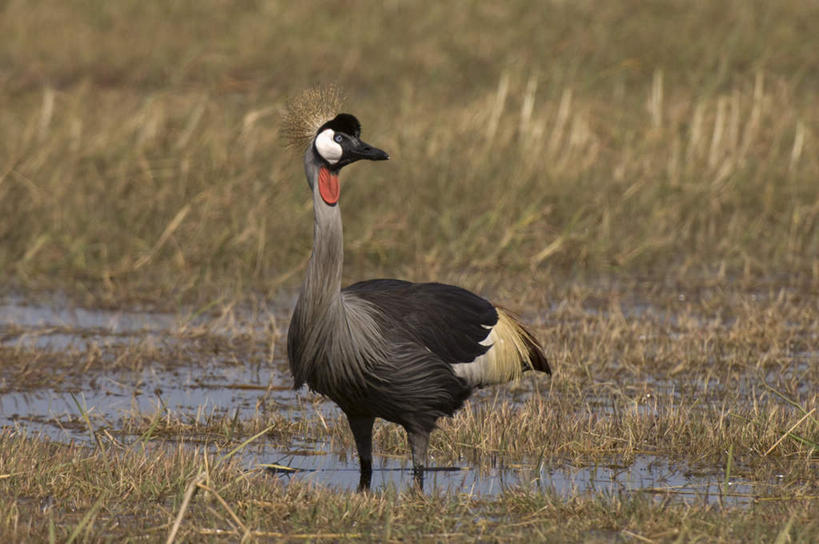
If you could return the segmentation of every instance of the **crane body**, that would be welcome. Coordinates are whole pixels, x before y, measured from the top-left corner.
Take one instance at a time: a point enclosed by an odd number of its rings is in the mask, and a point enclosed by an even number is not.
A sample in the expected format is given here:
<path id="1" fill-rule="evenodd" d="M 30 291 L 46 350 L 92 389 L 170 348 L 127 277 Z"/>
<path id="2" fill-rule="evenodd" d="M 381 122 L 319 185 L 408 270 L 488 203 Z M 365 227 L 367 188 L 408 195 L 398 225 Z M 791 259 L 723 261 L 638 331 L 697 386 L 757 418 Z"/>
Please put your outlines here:
<path id="1" fill-rule="evenodd" d="M 313 193 L 314 221 L 313 250 L 288 332 L 288 358 L 296 389 L 305 385 L 335 401 L 347 417 L 358 449 L 361 471 L 359 489 L 368 489 L 372 478 L 372 428 L 376 417 L 401 425 L 407 433 L 416 481 L 421 487 L 429 437 L 440 417 L 454 415 L 475 388 L 507 382 L 530 370 L 552 373 L 541 346 L 515 317 L 481 297 L 459 287 L 437 283 L 415 283 L 392 279 L 365 280 L 342 289 L 343 242 L 338 173 L 342 167 L 358 160 L 387 160 L 387 153 L 360 141 L 360 125 L 354 116 L 342 113 L 323 123 L 312 133 L 304 158 L 305 174 Z"/>

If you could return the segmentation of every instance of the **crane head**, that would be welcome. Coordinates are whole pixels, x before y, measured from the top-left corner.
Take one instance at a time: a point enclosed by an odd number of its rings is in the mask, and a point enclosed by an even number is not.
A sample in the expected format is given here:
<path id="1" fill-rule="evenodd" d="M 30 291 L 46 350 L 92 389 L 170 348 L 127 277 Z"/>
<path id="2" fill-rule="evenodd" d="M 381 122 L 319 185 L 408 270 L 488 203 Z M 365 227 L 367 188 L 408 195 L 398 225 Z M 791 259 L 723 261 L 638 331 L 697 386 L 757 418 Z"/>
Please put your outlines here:
<path id="1" fill-rule="evenodd" d="M 346 113 L 340 113 L 331 120 L 323 124 L 317 131 L 312 145 L 313 150 L 320 159 L 325 162 L 330 170 L 337 171 L 349 164 L 363 159 L 376 161 L 389 159 L 389 155 L 382 150 L 372 146 L 360 139 L 361 125 L 354 115 Z"/>
<path id="2" fill-rule="evenodd" d="M 389 157 L 386 153 L 367 144 L 360 140 L 360 123 L 353 115 L 342 113 L 343 93 L 337 86 L 331 84 L 307 89 L 287 102 L 282 119 L 281 134 L 287 147 L 294 148 L 299 152 L 310 151 L 314 159 L 336 173 L 344 166 L 361 159 L 376 160 L 384 160 Z"/>

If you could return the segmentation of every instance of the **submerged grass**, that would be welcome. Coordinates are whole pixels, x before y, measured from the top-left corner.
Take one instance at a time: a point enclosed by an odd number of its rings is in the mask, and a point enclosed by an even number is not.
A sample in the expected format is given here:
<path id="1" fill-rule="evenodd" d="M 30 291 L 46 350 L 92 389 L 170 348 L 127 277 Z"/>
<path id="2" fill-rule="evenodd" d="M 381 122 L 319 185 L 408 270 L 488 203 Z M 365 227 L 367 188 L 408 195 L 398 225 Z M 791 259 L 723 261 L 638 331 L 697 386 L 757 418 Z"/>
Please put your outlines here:
<path id="1" fill-rule="evenodd" d="M 502 464 L 521 464 L 535 469 L 605 465 L 630 466 L 637 457 L 647 455 L 664 458 L 710 474 L 725 473 L 725 479 L 737 478 L 752 482 L 775 482 L 779 486 L 803 488 L 807 493 L 819 494 L 819 449 L 812 440 L 787 439 L 796 427 L 806 437 L 819 438 L 819 422 L 804 417 L 766 393 L 748 398 L 741 395 L 727 396 L 719 403 L 703 403 L 700 396 L 652 396 L 648 401 L 632 400 L 620 390 L 611 390 L 613 398 L 601 406 L 601 397 L 553 389 L 550 393 L 514 403 L 502 390 L 490 398 L 475 398 L 452 419 L 443 420 L 430 445 L 430 457 L 434 465 L 461 465 L 480 471 Z M 190 415 L 164 411 L 153 414 L 131 413 L 116 421 L 100 419 L 100 428 L 109 428 L 126 439 L 150 431 L 153 437 L 199 444 L 209 443 L 225 448 L 263 430 L 269 445 L 278 450 L 289 450 L 294 439 L 318 445 L 323 450 L 346 456 L 353 467 L 355 446 L 344 416 L 323 417 L 316 413 L 295 418 L 277 411 L 263 411 L 239 422 L 229 414 L 215 414 L 194 423 Z M 404 431 L 393 424 L 378 422 L 374 437 L 377 454 L 406 458 L 408 453 Z M 814 395 L 808 402 L 815 406 L 819 399 Z M 81 422 L 62 420 L 68 425 Z"/>
<path id="2" fill-rule="evenodd" d="M 611 453 L 627 459 L 645 450 L 719 464 L 732 443 L 736 459 L 765 452 L 779 441 L 771 456 L 806 456 L 815 445 L 817 436 L 816 388 L 819 378 L 815 348 L 819 311 L 811 298 L 804 298 L 798 290 L 780 289 L 766 293 L 716 288 L 688 291 L 677 288 L 642 291 L 639 284 L 591 286 L 577 283 L 566 289 L 561 304 L 549 308 L 529 306 L 526 317 L 544 343 L 556 374 L 550 379 L 530 379 L 478 395 L 471 408 L 445 424 L 431 446 L 436 455 L 448 460 L 500 453 L 505 456 L 597 461 Z M 259 305 L 248 310 L 229 303 L 191 319 L 181 319 L 167 329 L 106 336 L 104 330 L 72 331 L 79 343 L 48 349 L 49 335 L 72 336 L 71 328 L 10 326 L 2 329 L 0 392 L 30 391 L 46 388 L 74 393 L 88 387 L 89 377 L 113 376 L 140 391 L 145 370 L 198 368 L 217 377 L 229 369 L 274 369 L 267 384 L 232 383 L 202 375 L 197 387 L 229 387 L 255 398 L 255 408 L 242 416 L 230 409 L 175 413 L 164 407 L 161 390 L 155 392 L 159 404 L 155 414 L 129 413 L 119 420 L 79 409 L 76 420 L 61 421 L 87 430 L 93 424 L 131 435 L 182 436 L 201 441 L 230 440 L 256 432 L 273 423 L 280 438 L 332 436 L 342 449 L 353 449 L 344 420 L 310 407 L 310 396 L 299 406 L 278 403 L 278 392 L 291 386 L 280 339 L 284 324 L 277 325 L 276 313 Z M 377 443 L 386 453 L 404 452 L 403 434 L 389 426 L 377 429 Z M 513 420 L 522 432 L 507 436 L 505 422 Z M 291 410 L 308 419 L 296 422 Z"/>
<path id="3" fill-rule="evenodd" d="M 557 370 L 552 382 L 605 391 L 607 384 L 634 389 L 636 383 L 648 382 L 644 394 L 653 392 L 651 382 L 673 383 L 679 394 L 704 387 L 717 392 L 750 386 L 763 387 L 762 378 L 792 398 L 804 396 L 819 379 L 816 345 L 819 310 L 811 293 L 796 287 L 775 287 L 748 290 L 739 285 L 720 284 L 695 288 L 637 280 L 592 284 L 585 282 L 550 283 L 545 291 L 522 293 L 510 289 L 497 291 L 507 307 L 520 313 L 546 347 L 547 355 Z M 55 385 L 54 380 L 70 382 L 90 371 L 140 371 L 147 368 L 173 369 L 195 363 L 197 367 L 246 365 L 256 369 L 280 365 L 285 356 L 283 341 L 289 308 L 263 303 L 242 306 L 231 302 L 212 306 L 208 311 L 184 315 L 160 330 L 113 331 L 103 328 L 79 329 L 70 325 L 30 325 L 4 324 L 0 332 L 1 375 L 0 388 Z M 289 387 L 289 381 L 270 385 Z"/>
<path id="4" fill-rule="evenodd" d="M 275 312 L 264 307 L 215 306 L 150 333 L 122 333 L 115 343 L 99 328 L 80 346 L 47 349 L 19 341 L 45 339 L 56 330 L 51 325 L 3 328 L 2 392 L 50 390 L 81 392 L 107 375 L 141 390 L 142 370 L 197 368 L 219 375 L 234 367 L 272 367 L 270 384 L 219 382 L 213 387 L 233 387 L 248 399 L 241 415 L 237 406 L 167 407 L 158 391 L 155 410 L 133 408 L 114 413 L 77 398 L 77 410 L 37 422 L 68 430 L 73 437 L 94 436 L 84 444 L 58 445 L 37 437 L 25 437 L 25 415 L 0 438 L 0 510 L 12 512 L 0 528 L 10 534 L 36 538 L 51 529 L 59 539 L 72 535 L 94 541 L 108 534 L 166 540 L 178 518 L 177 540 L 246 538 L 486 540 L 558 538 L 579 541 L 622 539 L 662 541 L 768 541 L 780 537 L 809 543 L 819 533 L 815 521 L 819 498 L 819 424 L 817 420 L 816 305 L 796 289 L 775 288 L 767 292 L 704 286 L 695 290 L 653 284 L 567 284 L 560 305 L 529 306 L 525 314 L 539 338 L 543 339 L 556 372 L 550 379 L 529 377 L 514 385 L 478 393 L 455 418 L 442 420 L 430 443 L 431 465 L 465 467 L 481 475 L 501 466 L 515 466 L 521 482 L 492 497 L 473 492 L 421 496 L 388 486 L 364 497 L 300 479 L 278 478 L 265 473 L 263 464 L 287 454 L 331 453 L 356 466 L 353 441 L 342 413 L 320 398 L 306 393 L 293 404 L 279 402 L 281 389 L 289 386 Z M 720 499 L 742 499 L 740 507 L 713 502 L 689 489 L 662 488 L 604 493 L 550 489 L 547 474 L 565 467 L 627 467 L 649 455 L 721 484 Z M 375 427 L 375 454 L 407 460 L 405 433 L 394 425 L 381 422 Z M 259 434 L 254 444 L 268 447 L 215 468 L 216 460 Z M 106 468 L 102 473 L 80 472 L 83 463 Z M 52 458 L 56 469 L 39 471 Z M 70 492 L 61 478 L 80 487 Z M 528 476 L 544 485 L 526 485 Z"/>

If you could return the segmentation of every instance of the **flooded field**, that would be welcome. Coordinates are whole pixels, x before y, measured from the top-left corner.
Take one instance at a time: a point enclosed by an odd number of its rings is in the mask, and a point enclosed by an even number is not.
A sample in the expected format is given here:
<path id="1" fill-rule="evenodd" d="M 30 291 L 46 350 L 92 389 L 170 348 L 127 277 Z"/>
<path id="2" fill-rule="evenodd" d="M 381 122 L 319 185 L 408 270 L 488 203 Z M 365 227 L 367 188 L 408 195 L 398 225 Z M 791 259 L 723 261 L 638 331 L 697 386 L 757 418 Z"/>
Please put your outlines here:
<path id="1" fill-rule="evenodd" d="M 206 312 L 175 315 L 144 311 L 77 308 L 56 296 L 51 306 L 16 295 L 0 303 L 0 345 L 5 362 L 0 368 L 0 428 L 58 442 L 84 444 L 90 448 L 107 443 L 123 447 L 137 443 L 162 449 L 179 443 L 218 454 L 262 430 L 265 435 L 244 447 L 239 454 L 244 471 L 260 471 L 281 482 L 303 481 L 331 489 L 354 490 L 358 483 L 358 465 L 344 419 L 334 404 L 306 391 L 293 391 L 280 339 L 286 330 L 289 299 L 250 308 L 229 307 Z M 559 355 L 555 383 L 528 378 L 507 388 L 478 392 L 462 415 L 444 423 L 434 436 L 427 492 L 492 497 L 523 488 L 559 496 L 640 494 L 665 499 L 747 507 L 766 497 L 800 489 L 819 493 L 817 462 L 809 460 L 801 472 L 788 474 L 783 463 L 774 463 L 765 471 L 743 465 L 740 449 L 713 453 L 713 444 L 699 452 L 679 449 L 671 435 L 665 448 L 662 437 L 617 436 L 624 429 L 633 432 L 628 416 L 674 434 L 674 419 L 690 408 L 689 416 L 744 419 L 764 401 L 777 402 L 777 392 L 767 379 L 809 405 L 816 402 L 816 323 L 782 323 L 788 337 L 787 365 L 720 372 L 690 373 L 691 361 L 682 369 L 645 366 L 621 351 L 593 373 L 570 346 L 571 360 Z M 527 316 L 541 327 L 547 347 L 569 334 L 579 340 L 592 323 L 633 321 L 643 327 L 637 336 L 645 357 L 657 357 L 676 342 L 713 342 L 706 336 L 690 338 L 693 317 L 690 308 L 673 315 L 661 306 L 617 304 L 617 309 L 587 302 L 583 305 L 553 309 L 567 322 L 568 331 L 554 330 L 554 316 Z M 521 432 L 534 425 L 544 436 L 571 417 L 589 444 L 563 445 L 535 447 L 485 443 L 497 429 L 481 435 L 482 416 L 496 413 L 499 403 L 511 429 L 535 409 L 558 415 L 551 420 L 527 421 Z M 412 489 L 412 476 L 401 430 L 384 423 L 376 429 L 375 490 Z M 719 321 L 699 319 L 696 325 L 729 337 L 740 316 L 727 316 Z M 675 304 L 685 304 L 685 296 L 677 295 Z M 810 444 L 816 437 L 799 435 Z M 791 438 L 782 447 L 793 447 Z"/>

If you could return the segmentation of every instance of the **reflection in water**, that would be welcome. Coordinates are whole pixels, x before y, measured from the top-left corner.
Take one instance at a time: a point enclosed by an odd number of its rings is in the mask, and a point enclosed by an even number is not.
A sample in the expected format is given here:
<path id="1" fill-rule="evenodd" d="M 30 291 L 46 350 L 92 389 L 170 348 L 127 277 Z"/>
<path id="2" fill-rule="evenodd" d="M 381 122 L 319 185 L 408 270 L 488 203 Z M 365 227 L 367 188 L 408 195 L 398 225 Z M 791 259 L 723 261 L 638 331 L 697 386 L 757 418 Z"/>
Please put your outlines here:
<path id="1" fill-rule="evenodd" d="M 425 472 L 425 490 L 429 492 L 460 493 L 489 496 L 523 488 L 569 497 L 581 494 L 616 494 L 640 491 L 662 494 L 671 493 L 680 497 L 695 496 L 712 503 L 742 505 L 751 504 L 754 488 L 750 483 L 732 482 L 729 489 L 722 489 L 718 475 L 694 476 L 684 464 L 673 464 L 661 457 L 644 455 L 637 457 L 631 465 L 620 467 L 601 465 L 589 467 L 540 467 L 523 463 L 493 467 L 483 470 L 467 466 L 461 467 L 432 466 Z M 268 451 L 263 447 L 256 452 L 256 458 L 265 458 L 277 466 L 271 472 L 276 478 L 308 480 L 322 485 L 353 491 L 358 487 L 359 477 L 356 459 L 328 453 L 319 455 Z M 376 456 L 374 460 L 373 491 L 393 487 L 400 489 L 414 486 L 410 461 Z M 299 468 L 295 471 L 282 470 L 279 466 Z"/>

